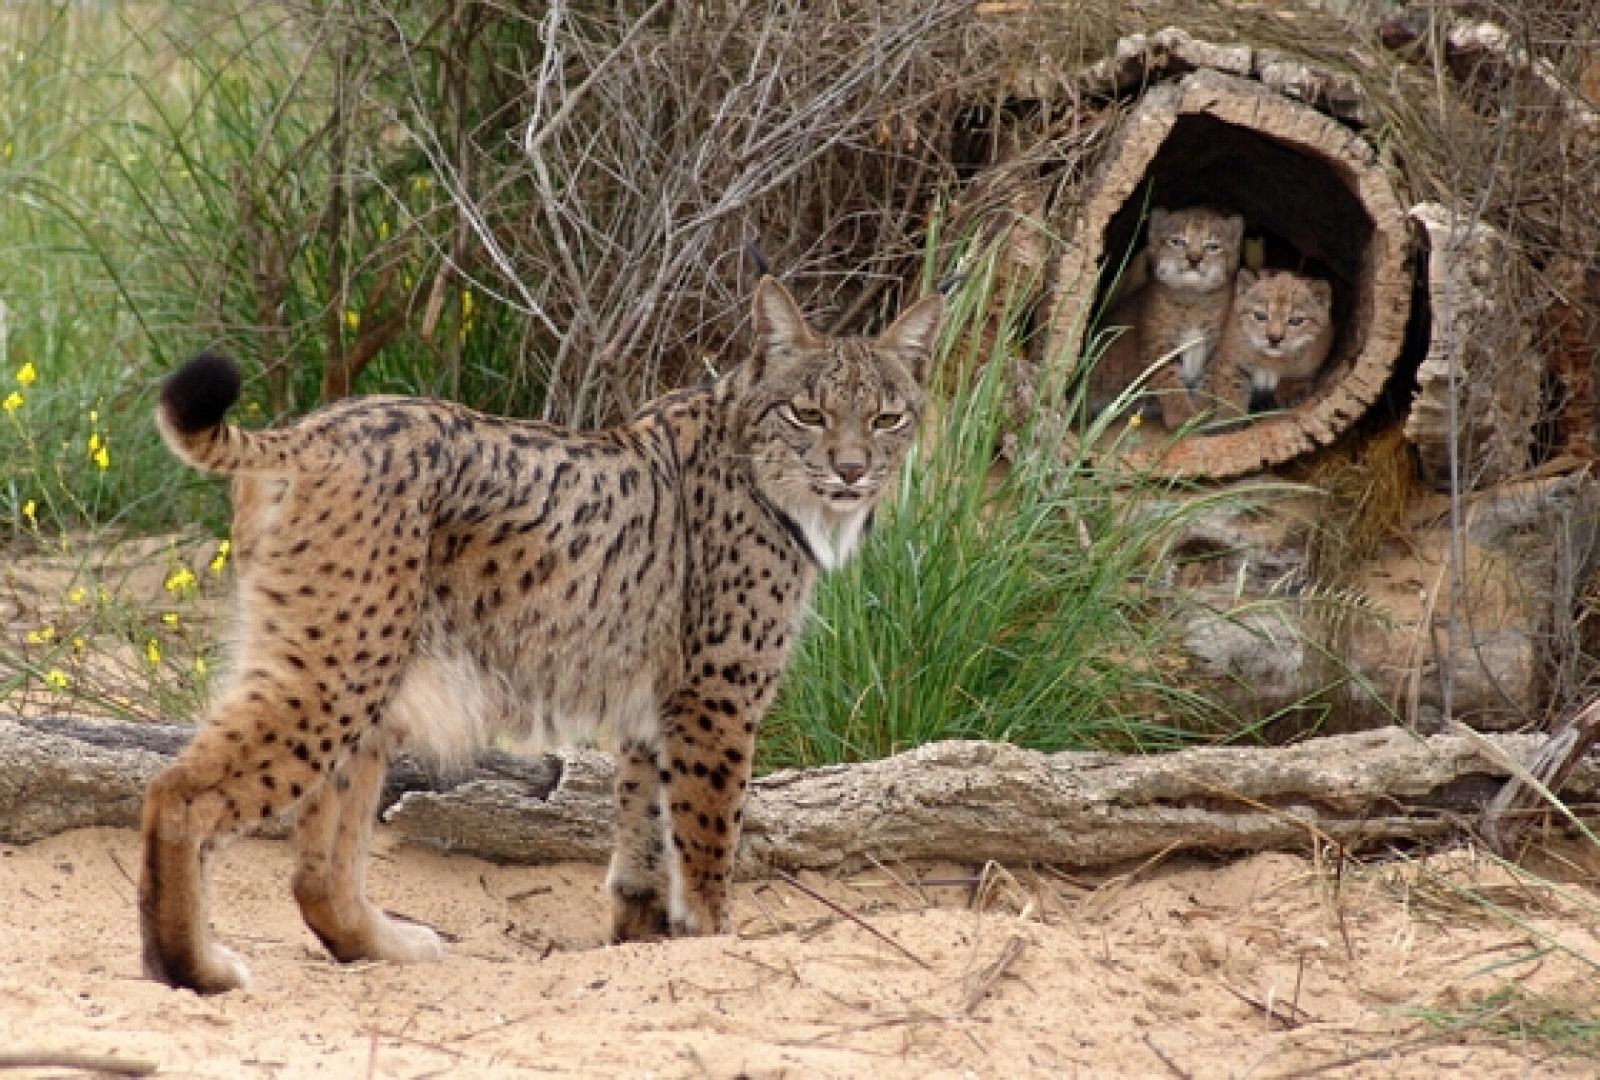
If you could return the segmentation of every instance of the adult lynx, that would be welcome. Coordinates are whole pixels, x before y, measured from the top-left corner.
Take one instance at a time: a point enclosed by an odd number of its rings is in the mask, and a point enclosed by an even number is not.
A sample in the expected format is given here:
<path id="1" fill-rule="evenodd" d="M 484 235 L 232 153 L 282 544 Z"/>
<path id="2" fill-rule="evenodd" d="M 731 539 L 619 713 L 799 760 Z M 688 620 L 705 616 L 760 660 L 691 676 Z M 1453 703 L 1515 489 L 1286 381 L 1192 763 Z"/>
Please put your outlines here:
<path id="1" fill-rule="evenodd" d="M 253 821 L 296 810 L 294 892 L 306 922 L 337 959 L 415 961 L 440 955 L 432 929 L 391 919 L 365 898 L 363 862 L 384 767 L 397 744 L 458 761 L 499 731 L 550 742 L 603 725 L 618 737 L 617 840 L 608 878 L 615 940 L 728 930 L 728 891 L 757 730 L 775 692 L 818 574 L 851 558 L 905 455 L 924 403 L 942 301 L 925 298 L 876 338 L 829 339 L 813 333 L 784 289 L 768 277 L 755 290 L 756 354 L 707 387 L 664 395 L 624 426 L 592 433 L 484 415 L 447 402 L 391 397 L 344 400 L 281 429 L 249 433 L 223 420 L 240 389 L 238 370 L 221 357 L 198 356 L 164 385 L 157 422 L 174 452 L 199 468 L 233 475 L 241 625 L 232 677 L 180 759 L 151 782 L 145 803 L 139 902 L 145 972 L 156 979 L 210 993 L 244 985 L 248 971 L 208 930 L 203 862 L 214 842 Z"/>

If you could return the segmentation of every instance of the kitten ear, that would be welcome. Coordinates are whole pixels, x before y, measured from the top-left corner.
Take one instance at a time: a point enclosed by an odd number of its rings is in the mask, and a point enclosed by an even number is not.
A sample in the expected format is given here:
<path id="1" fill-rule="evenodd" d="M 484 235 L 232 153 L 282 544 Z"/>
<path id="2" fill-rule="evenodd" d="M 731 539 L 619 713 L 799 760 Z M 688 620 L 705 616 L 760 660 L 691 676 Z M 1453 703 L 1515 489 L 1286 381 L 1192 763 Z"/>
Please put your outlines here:
<path id="1" fill-rule="evenodd" d="M 926 386 L 930 372 L 935 341 L 943 313 L 943 297 L 936 291 L 902 312 L 891 326 L 879 334 L 875 342 L 878 348 L 895 353 L 906 362 L 919 385 Z"/>
<path id="2" fill-rule="evenodd" d="M 1158 234 L 1166 231 L 1170 216 L 1170 212 L 1162 208 L 1152 207 L 1149 212 L 1148 219 L 1148 233 L 1153 234 Z"/>
<path id="3" fill-rule="evenodd" d="M 1241 267 L 1237 272 L 1235 280 L 1235 289 L 1236 295 L 1243 295 L 1257 283 L 1259 275 L 1256 271 L 1246 267 Z"/>
<path id="4" fill-rule="evenodd" d="M 1331 283 L 1322 279 L 1308 279 L 1307 283 L 1309 292 L 1316 303 L 1325 309 L 1331 309 L 1333 297 L 1333 293 Z"/>
<path id="5" fill-rule="evenodd" d="M 817 339 L 806 323 L 803 315 L 788 291 L 772 276 L 766 275 L 758 282 L 753 301 L 753 319 L 756 338 L 769 351 L 779 351 L 817 344 Z"/>
<path id="6" fill-rule="evenodd" d="M 1232 245 L 1236 247 L 1242 245 L 1245 229 L 1245 218 L 1240 214 L 1235 213 L 1224 216 L 1224 226 L 1226 234 L 1231 240 Z"/>

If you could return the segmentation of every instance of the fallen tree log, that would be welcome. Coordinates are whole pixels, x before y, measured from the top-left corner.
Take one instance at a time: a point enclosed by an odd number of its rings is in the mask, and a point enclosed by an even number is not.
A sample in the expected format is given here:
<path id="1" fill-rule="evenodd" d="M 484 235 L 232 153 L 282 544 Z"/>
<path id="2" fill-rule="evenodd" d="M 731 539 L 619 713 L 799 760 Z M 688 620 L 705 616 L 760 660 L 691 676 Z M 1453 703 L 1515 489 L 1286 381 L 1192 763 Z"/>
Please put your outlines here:
<path id="1" fill-rule="evenodd" d="M 1173 849 L 1232 851 L 1303 849 L 1319 839 L 1359 852 L 1397 842 L 1445 840 L 1468 827 L 1509 775 L 1504 759 L 1531 764 L 1543 740 L 1537 735 L 1435 736 L 1422 739 L 1393 728 L 1318 739 L 1283 748 L 1199 748 L 1151 757 L 1084 752 L 1045 755 L 1001 744 L 957 742 L 935 744 L 878 762 L 775 773 L 752 784 L 740 870 L 855 868 L 873 861 L 932 860 L 1031 862 L 1103 867 Z M 384 817 L 397 832 L 418 844 L 505 862 L 600 861 L 610 854 L 612 760 L 597 750 L 574 750 L 528 758 L 490 751 L 470 775 L 452 783 L 403 760 L 386 791 Z M 149 725 L 0 719 L 0 842 L 25 843 L 77 826 L 135 824 L 144 783 L 183 743 L 187 729 Z M 1568 806 L 1589 812 L 1600 789 L 1600 764 L 1585 759 L 1566 778 Z"/>

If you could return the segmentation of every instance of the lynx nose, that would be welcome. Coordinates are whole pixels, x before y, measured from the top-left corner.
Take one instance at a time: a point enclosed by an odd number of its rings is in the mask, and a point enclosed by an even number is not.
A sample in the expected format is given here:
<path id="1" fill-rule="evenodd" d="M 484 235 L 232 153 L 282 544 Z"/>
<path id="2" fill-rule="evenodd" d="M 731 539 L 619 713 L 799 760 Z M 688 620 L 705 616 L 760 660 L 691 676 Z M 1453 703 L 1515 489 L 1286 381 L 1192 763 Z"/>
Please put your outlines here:
<path id="1" fill-rule="evenodd" d="M 1187 259 L 1191 267 L 1197 268 L 1204 262 L 1205 254 L 1203 250 L 1198 250 L 1192 249 L 1186 252 Z"/>
<path id="2" fill-rule="evenodd" d="M 840 479 L 847 485 L 854 485 L 864 476 L 867 470 L 865 463 L 852 460 L 842 460 L 835 459 L 833 463 L 834 470 Z"/>

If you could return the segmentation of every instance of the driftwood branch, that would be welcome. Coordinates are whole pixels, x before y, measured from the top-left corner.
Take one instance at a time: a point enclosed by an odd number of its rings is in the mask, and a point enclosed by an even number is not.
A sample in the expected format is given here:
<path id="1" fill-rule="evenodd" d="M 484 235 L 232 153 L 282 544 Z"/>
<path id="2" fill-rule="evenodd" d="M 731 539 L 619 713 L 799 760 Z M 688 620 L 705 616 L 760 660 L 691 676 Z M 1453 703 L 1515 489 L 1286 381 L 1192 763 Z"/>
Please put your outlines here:
<path id="1" fill-rule="evenodd" d="M 1523 837 L 1548 805 L 1545 792 L 1561 791 L 1574 771 L 1586 765 L 1593 769 L 1592 751 L 1600 739 L 1600 700 L 1595 700 L 1565 721 L 1539 748 L 1524 773 L 1514 774 L 1490 802 L 1485 812 L 1482 831 L 1488 844 L 1503 857 L 1514 858 Z"/>
<path id="2" fill-rule="evenodd" d="M 1361 851 L 1400 841 L 1444 839 L 1474 822 L 1511 773 L 1510 761 L 1531 768 L 1543 740 L 1531 735 L 1417 737 L 1391 729 L 1319 739 L 1284 748 L 1204 748 L 1146 757 L 1090 753 L 1041 754 L 996 743 L 937 743 L 884 761 L 773 774 L 755 782 L 746 815 L 742 870 L 860 867 L 877 860 L 946 859 L 1108 865 L 1179 847 L 1228 851 L 1299 849 L 1318 839 Z M 611 845 L 611 758 L 600 751 L 576 750 L 530 758 L 490 751 L 465 778 L 441 778 L 404 759 L 393 770 L 382 813 L 391 826 L 416 843 L 507 862 L 605 859 Z M 77 826 L 135 824 L 145 782 L 183 745 L 187 729 L 154 725 L 0 718 L 0 842 L 25 843 Z M 1585 758 L 1565 778 L 1568 806 L 1584 811 L 1600 791 L 1600 766 Z"/>

